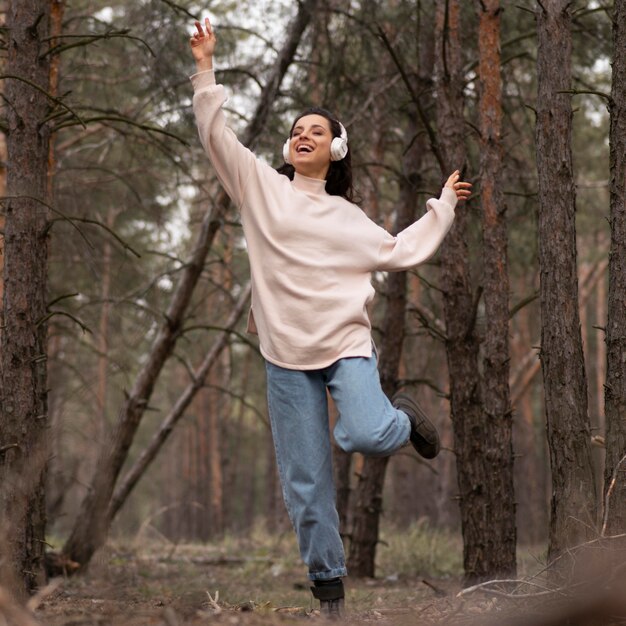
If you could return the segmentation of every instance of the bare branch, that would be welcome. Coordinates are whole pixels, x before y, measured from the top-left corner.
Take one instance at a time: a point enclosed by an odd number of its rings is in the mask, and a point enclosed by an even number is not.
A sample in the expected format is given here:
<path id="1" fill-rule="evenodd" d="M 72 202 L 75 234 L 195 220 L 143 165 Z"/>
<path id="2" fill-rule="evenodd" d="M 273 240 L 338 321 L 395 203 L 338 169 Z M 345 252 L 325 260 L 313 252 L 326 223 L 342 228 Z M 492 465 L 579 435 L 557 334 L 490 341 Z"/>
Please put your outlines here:
<path id="1" fill-rule="evenodd" d="M 626 468 L 621 470 L 622 464 L 626 463 L 626 455 L 624 455 L 616 466 L 611 479 L 604 501 L 603 521 L 601 535 L 605 536 L 609 518 L 610 504 L 610 499 L 617 483 L 619 471 L 626 471 Z"/>
<path id="2" fill-rule="evenodd" d="M 165 130 L 161 128 L 138 122 L 120 114 L 115 115 L 106 115 L 96 116 L 79 120 L 82 126 L 86 129 L 88 124 L 105 121 L 114 122 L 119 122 L 139 128 L 141 130 L 161 134 L 167 136 L 176 140 L 185 146 L 189 145 L 187 141 L 174 133 Z M 61 129 L 76 126 L 76 122 L 67 121 L 58 124 L 50 130 L 54 133 Z"/>
<path id="3" fill-rule="evenodd" d="M 67 312 L 58 310 L 56 311 L 52 311 L 40 319 L 36 323 L 36 327 L 38 327 L 56 315 L 64 316 L 69 318 L 79 325 L 84 332 L 93 333 L 89 327 L 85 325 L 82 321 L 73 315 Z"/>
<path id="4" fill-rule="evenodd" d="M 25 78 L 20 76 L 8 74 L 0 75 L 0 80 L 9 79 L 14 79 L 27 84 L 45 95 L 49 99 L 67 110 L 84 128 L 86 128 L 85 124 L 74 110 L 67 105 L 60 99 L 54 96 L 40 86 Z"/>
<path id="5" fill-rule="evenodd" d="M 428 134 L 432 152 L 437 160 L 442 171 L 446 169 L 444 160 L 438 145 L 437 137 L 434 130 L 430 124 L 427 116 L 422 106 L 418 96 L 407 74 L 401 61 L 382 27 L 378 25 L 378 34 L 391 57 L 399 72 L 410 96 L 416 106 L 420 119 Z"/>
<path id="6" fill-rule="evenodd" d="M 101 34 L 85 35 L 65 35 L 55 36 L 47 39 L 56 40 L 66 38 L 82 38 L 78 41 L 73 43 L 56 45 L 49 49 L 40 56 L 41 59 L 48 55 L 56 55 L 73 48 L 78 47 L 85 46 L 100 40 L 105 39 L 123 38 L 138 41 L 145 46 L 153 57 L 157 56 L 147 42 L 140 37 L 129 35 L 130 29 L 125 29 L 120 31 L 112 31 Z"/>
<path id="7" fill-rule="evenodd" d="M 95 225 L 107 231 L 122 245 L 122 247 L 130 252 L 139 259 L 142 256 L 128 244 L 113 230 L 101 221 L 89 218 L 66 216 L 64 214 L 62 218 L 50 220 L 51 223 L 58 221 L 82 222 L 83 223 Z M 60 212 L 58 210 L 52 209 L 56 212 Z M 94 247 L 90 244 L 89 244 L 92 248 Z"/>
<path id="8" fill-rule="evenodd" d="M 582 95 L 586 94 L 589 95 L 595 95 L 600 97 L 606 100 L 609 106 L 612 106 L 613 101 L 610 95 L 606 93 L 600 91 L 592 90 L 580 90 L 573 89 L 569 90 L 560 90 L 556 92 L 561 94 Z"/>

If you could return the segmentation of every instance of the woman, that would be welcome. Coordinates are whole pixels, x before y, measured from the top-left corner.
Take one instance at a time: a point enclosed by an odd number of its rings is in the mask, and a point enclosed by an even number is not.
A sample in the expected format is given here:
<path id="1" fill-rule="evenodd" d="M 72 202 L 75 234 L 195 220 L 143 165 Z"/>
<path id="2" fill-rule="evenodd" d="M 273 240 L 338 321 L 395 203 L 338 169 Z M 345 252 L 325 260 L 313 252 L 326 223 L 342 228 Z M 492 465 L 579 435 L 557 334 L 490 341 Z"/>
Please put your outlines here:
<path id="1" fill-rule="evenodd" d="M 212 61 L 217 39 L 207 18 L 203 26 L 198 22 L 190 43 L 198 72 L 191 77 L 194 89 L 193 104 L 201 141 L 224 188 L 240 211 L 249 254 L 253 288 L 248 330 L 259 335 L 261 352 L 266 362 L 268 403 L 279 473 L 286 507 L 297 534 L 302 558 L 308 567 L 314 596 L 320 600 L 322 613 L 333 616 L 341 612 L 344 594 L 342 580 L 347 574 L 335 503 L 326 390 L 330 391 L 339 414 L 333 433 L 338 446 L 347 451 L 382 456 L 388 455 L 410 442 L 421 455 L 432 459 L 440 449 L 437 432 L 416 403 L 406 395 L 397 395 L 391 403 L 381 389 L 366 307 L 374 295 L 370 280 L 372 271 L 400 271 L 418 265 L 434 254 L 452 224 L 456 202 L 469 197 L 471 184 L 460 181 L 458 170 L 448 178 L 440 199 L 429 199 L 427 214 L 395 238 L 373 222 L 352 201 L 352 175 L 346 129 L 324 109 L 310 109 L 296 119 L 283 149 L 286 165 L 277 172 L 245 148 L 226 125 L 221 107 L 225 100 L 224 87 L 215 84 Z"/>

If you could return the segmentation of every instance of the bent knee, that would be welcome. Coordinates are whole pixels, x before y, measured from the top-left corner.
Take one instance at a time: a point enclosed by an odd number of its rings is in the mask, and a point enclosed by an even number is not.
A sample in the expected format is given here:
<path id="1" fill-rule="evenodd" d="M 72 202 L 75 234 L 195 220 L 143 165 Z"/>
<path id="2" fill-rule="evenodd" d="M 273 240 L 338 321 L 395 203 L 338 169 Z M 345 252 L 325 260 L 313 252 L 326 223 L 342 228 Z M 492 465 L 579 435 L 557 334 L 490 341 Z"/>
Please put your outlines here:
<path id="1" fill-rule="evenodd" d="M 354 434 L 338 439 L 337 443 L 341 449 L 348 453 L 352 453 L 356 452 L 370 456 L 384 456 L 392 453 L 396 447 L 390 447 L 388 440 L 383 433 L 377 432 L 371 433 L 360 433 Z"/>

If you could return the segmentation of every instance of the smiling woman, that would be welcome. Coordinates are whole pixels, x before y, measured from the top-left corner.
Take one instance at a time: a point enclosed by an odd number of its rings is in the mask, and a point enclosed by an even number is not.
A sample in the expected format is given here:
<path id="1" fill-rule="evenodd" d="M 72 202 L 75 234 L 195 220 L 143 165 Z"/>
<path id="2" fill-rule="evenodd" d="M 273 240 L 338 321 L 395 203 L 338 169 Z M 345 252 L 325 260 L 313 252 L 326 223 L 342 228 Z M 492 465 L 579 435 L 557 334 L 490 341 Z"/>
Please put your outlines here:
<path id="1" fill-rule="evenodd" d="M 212 62 L 217 39 L 207 18 L 203 25 L 196 21 L 196 31 L 190 41 L 198 72 L 191 77 L 194 89 L 193 104 L 201 142 L 225 190 L 240 209 L 249 254 L 252 279 L 252 302 L 248 330 L 259 335 L 260 349 L 266 363 L 268 404 L 279 472 L 287 509 L 297 534 L 301 555 L 308 567 L 314 596 L 319 599 L 322 613 L 335 616 L 342 611 L 344 594 L 341 578 L 347 575 L 337 512 L 335 507 L 327 401 L 328 390 L 339 412 L 333 435 L 342 450 L 386 457 L 410 442 L 421 456 L 432 459 L 439 451 L 438 434 L 418 404 L 405 394 L 390 400 L 382 393 L 367 306 L 375 294 L 370 281 L 372 271 L 402 271 L 424 262 L 435 253 L 452 224 L 456 202 L 468 198 L 470 184 L 459 181 L 459 172 L 451 174 L 439 199 L 429 199 L 427 214 L 395 237 L 370 220 L 353 201 L 351 160 L 347 131 L 326 109 L 310 108 L 297 117 L 283 148 L 284 165 L 276 172 L 240 143 L 225 121 L 222 106 L 225 100 L 224 87 L 216 84 Z"/>
<path id="2" fill-rule="evenodd" d="M 283 147 L 283 157 L 286 163 L 277 170 L 292 180 L 296 171 L 305 176 L 326 180 L 326 192 L 331 195 L 338 195 L 351 202 L 354 200 L 353 177 L 347 131 L 341 123 L 327 110 L 319 107 L 311 107 L 299 115 L 294 121 L 290 134 Z"/>

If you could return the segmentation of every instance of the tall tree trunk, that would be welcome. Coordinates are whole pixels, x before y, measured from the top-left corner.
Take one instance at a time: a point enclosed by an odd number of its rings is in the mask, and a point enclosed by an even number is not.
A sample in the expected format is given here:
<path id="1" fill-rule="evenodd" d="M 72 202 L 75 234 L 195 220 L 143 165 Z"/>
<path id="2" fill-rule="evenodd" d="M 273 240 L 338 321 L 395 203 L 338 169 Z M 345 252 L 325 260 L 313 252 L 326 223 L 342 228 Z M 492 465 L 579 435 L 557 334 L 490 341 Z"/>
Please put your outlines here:
<path id="1" fill-rule="evenodd" d="M 17 596 L 32 591 L 45 580 L 43 562 L 45 539 L 45 507 L 44 486 L 47 452 L 46 298 L 47 270 L 47 189 L 49 132 L 44 120 L 50 111 L 47 93 L 49 83 L 50 57 L 42 54 L 49 29 L 50 5 L 49 0 L 22 0 L 9 2 L 5 35 L 8 49 L 5 89 L 8 129 L 7 194 L 4 206 L 5 213 L 3 330 L 0 347 L 0 526 L 6 545 L 2 545 L 3 557 L 0 561 L 0 583 L 9 587 Z"/>
<path id="2" fill-rule="evenodd" d="M 548 557 L 551 562 L 568 548 L 584 541 L 592 535 L 596 520 L 596 495 L 590 446 L 590 427 L 587 411 L 587 386 L 581 337 L 576 264 L 575 197 L 571 147 L 572 113 L 569 91 L 571 76 L 571 4 L 570 0 L 542 0 L 537 10 L 538 47 L 537 62 L 538 87 L 536 137 L 536 154 L 538 171 L 539 217 L 538 231 L 539 245 L 541 319 L 542 332 L 541 355 L 552 478 L 552 494 Z"/>
<path id="3" fill-rule="evenodd" d="M 243 435 L 245 420 L 246 407 L 245 403 L 252 383 L 251 376 L 252 356 L 248 353 L 241 360 L 240 374 L 241 378 L 241 399 L 236 414 L 231 419 L 228 437 L 228 446 L 226 450 L 226 457 L 228 461 L 225 474 L 225 492 L 233 494 L 240 492 L 238 479 L 241 473 L 240 468 L 243 443 Z M 224 511 L 225 523 L 229 528 L 238 530 L 237 503 L 234 498 L 226 498 Z M 270 441 L 273 455 L 273 441 Z"/>
<path id="4" fill-rule="evenodd" d="M 483 341 L 482 395 L 484 414 L 478 440 L 482 447 L 473 465 L 481 473 L 472 477 L 474 485 L 482 485 L 474 503 L 479 542 L 483 547 L 480 563 L 480 577 L 513 577 L 516 571 L 516 532 L 512 437 L 512 415 L 509 386 L 509 279 L 508 275 L 506 209 L 502 184 L 503 151 L 502 146 L 502 87 L 500 63 L 500 0 L 477 0 L 476 5 L 479 19 L 479 87 L 480 163 L 480 197 L 482 206 L 484 314 L 489 326 Z M 479 433 L 473 428 L 473 436 Z"/>
<path id="5" fill-rule="evenodd" d="M 535 413 L 533 409 L 532 395 L 526 392 L 520 395 L 515 405 L 515 414 L 513 438 L 514 442 L 513 446 L 517 456 L 514 464 L 515 489 L 517 508 L 516 515 L 519 541 L 523 544 L 537 544 L 547 539 L 548 519 L 546 513 L 545 487 L 546 483 L 545 471 L 547 464 L 543 432 L 540 436 L 537 431 Z M 527 356 L 527 345 L 533 345 L 531 322 L 534 312 L 530 307 L 523 307 L 515 316 L 516 329 L 514 335 L 513 352 L 512 361 L 519 363 Z M 525 288 L 525 281 L 523 276 L 519 282 L 518 293 Z M 530 385 L 527 389 L 536 389 Z"/>
<path id="6" fill-rule="evenodd" d="M 212 533 L 218 537 L 222 535 L 224 531 L 223 498 L 222 445 L 222 421 L 229 414 L 227 410 L 227 400 L 219 389 L 229 377 L 230 368 L 228 351 L 223 351 L 218 360 L 222 362 L 220 367 L 211 371 L 212 384 L 217 388 L 207 390 L 211 399 L 209 403 L 210 409 L 208 416 L 209 422 L 209 442 L 208 456 L 210 472 L 210 510 Z"/>
<path id="7" fill-rule="evenodd" d="M 357 472 L 358 480 L 353 496 L 352 511 L 349 517 L 352 526 L 350 534 L 350 546 L 347 565 L 351 574 L 358 577 L 373 577 L 375 573 L 375 562 L 376 550 L 379 539 L 379 525 L 382 509 L 383 491 L 388 458 L 365 457 L 361 469 Z M 382 339 L 378 364 L 383 392 L 390 398 L 397 390 L 400 364 L 405 331 L 407 302 L 407 272 L 389 273 L 386 285 L 386 309 L 381 331 Z M 397 233 L 416 221 L 418 192 L 422 181 L 420 173 L 424 151 L 421 139 L 412 142 L 403 159 L 403 174 L 400 180 L 400 202 L 394 228 Z M 427 37 L 425 46 L 420 41 L 417 74 L 418 92 L 425 91 L 431 80 L 433 59 L 431 39 Z M 407 120 L 408 136 L 414 138 L 419 137 L 416 116 Z M 395 52 L 389 47 L 393 62 L 399 63 Z M 418 36 L 427 31 L 427 27 L 420 30 Z"/>
<path id="8" fill-rule="evenodd" d="M 604 401 L 604 386 L 606 378 L 606 345 L 605 341 L 606 335 L 602 335 L 598 334 L 595 345 L 595 402 L 594 400 L 595 410 L 598 420 L 597 426 L 600 433 L 604 433 L 606 428 Z M 595 299 L 595 326 L 606 329 L 607 313 L 607 296 L 606 281 L 603 275 L 598 281 Z"/>
<path id="9" fill-rule="evenodd" d="M 376 549 L 379 538 L 379 522 L 382 509 L 382 496 L 387 465 L 389 457 L 377 458 L 366 456 L 355 491 L 349 554 L 347 565 L 351 575 L 359 577 L 373 577 L 375 573 L 375 561 Z M 386 307 L 382 331 L 382 341 L 379 360 L 379 370 L 383 392 L 390 398 L 397 390 L 399 365 L 404 337 L 407 281 L 406 272 L 389 273 L 386 285 Z M 416 189 L 420 186 L 415 184 L 419 179 L 419 168 L 414 169 L 419 158 L 415 144 L 407 153 L 405 164 L 405 174 L 401 180 L 401 200 L 395 227 L 397 233 L 416 221 L 417 195 Z M 411 122 L 408 136 L 415 136 L 415 124 Z"/>
<path id="10" fill-rule="evenodd" d="M 228 204 L 228 197 L 222 193 L 214 206 L 215 211 L 209 211 L 203 220 L 191 260 L 182 272 L 171 301 L 145 363 L 137 377 L 126 402 L 120 411 L 117 423 L 108 443 L 102 449 L 96 467 L 91 487 L 84 499 L 71 533 L 63 548 L 63 553 L 76 562 L 84 566 L 88 563 L 94 553 L 105 541 L 112 517 L 107 513 L 117 480 L 162 368 L 174 349 L 182 328 L 184 317 L 196 285 L 203 270 L 205 260 L 216 233 L 221 227 Z M 302 36 L 315 10 L 317 0 L 306 0 L 299 5 L 298 13 L 290 25 L 287 39 L 280 52 L 275 68 L 262 92 L 253 117 L 243 137 L 243 142 L 251 147 L 262 131 L 285 74 L 293 59 Z"/>
<path id="11" fill-rule="evenodd" d="M 0 322 L 2 319 L 3 303 L 4 283 L 3 279 L 4 271 L 4 236 L 5 220 L 4 211 L 0 211 Z M 0 197 L 6 196 L 6 172 L 7 154 L 6 137 L 4 133 L 0 133 Z M 6 74 L 6 58 L 0 59 L 0 74 Z M 0 27 L 5 28 L 5 12 L 0 15 Z M 0 83 L 0 93 L 4 95 L 5 87 L 5 83 L 3 79 Z M 0 323 L 0 340 L 1 341 L 3 323 Z"/>
<path id="12" fill-rule="evenodd" d="M 626 533 L 626 275 L 626 0 L 615 0 L 613 19 L 613 69 L 610 112 L 610 206 L 611 241 L 609 269 L 608 318 L 606 330 L 607 358 L 607 374 L 605 392 L 605 406 L 607 430 L 604 494 L 605 505 L 603 531 L 609 534 Z"/>
<path id="13" fill-rule="evenodd" d="M 350 511 L 351 489 L 352 459 L 352 454 L 344 451 L 336 445 L 333 445 L 333 458 L 334 478 L 336 489 L 336 504 L 339 517 L 339 526 L 342 537 L 349 537 L 350 533 Z"/>
<path id="14" fill-rule="evenodd" d="M 518 359 L 522 365 L 512 374 L 510 382 L 511 394 L 511 402 L 514 407 L 518 401 L 528 389 L 534 378 L 541 368 L 541 361 L 537 358 L 536 349 L 532 348 L 524 357 Z M 581 280 L 579 301 L 581 309 L 586 306 L 598 282 L 605 279 L 604 275 L 609 262 L 605 260 L 598 263 L 585 272 Z M 534 340 L 531 345 L 536 345 L 540 340 Z"/>
<path id="15" fill-rule="evenodd" d="M 479 470 L 473 466 L 481 461 L 476 451 L 481 449 L 482 443 L 474 435 L 476 427 L 481 434 L 483 423 L 483 411 L 481 393 L 481 383 L 478 366 L 479 342 L 475 324 L 476 299 L 472 290 L 469 248 L 467 238 L 469 215 L 465 206 L 458 206 L 455 221 L 442 246 L 441 252 L 444 311 L 446 327 L 446 351 L 449 375 L 451 414 L 453 427 L 463 542 L 465 583 L 470 584 L 484 577 L 486 573 L 482 565 L 484 555 L 480 514 L 477 505 L 481 498 L 482 483 L 473 479 Z M 465 170 L 466 152 L 464 143 L 463 80 L 460 35 L 460 5 L 458 0 L 437 0 L 436 38 L 437 118 L 439 144 L 446 170 L 443 175 L 456 169 Z"/>
<path id="16" fill-rule="evenodd" d="M 104 443 L 107 430 L 107 403 L 109 354 L 109 334 L 111 303 L 110 301 L 111 291 L 112 263 L 112 248 L 110 240 L 106 238 L 103 244 L 102 264 L 100 281 L 101 287 L 101 300 L 102 304 L 99 323 L 99 329 L 97 341 L 98 351 L 97 384 L 96 398 L 97 402 L 96 423 L 95 427 L 96 437 L 99 447 Z M 108 207 L 105 222 L 108 229 L 113 230 L 116 215 L 117 211 L 112 207 Z"/>

